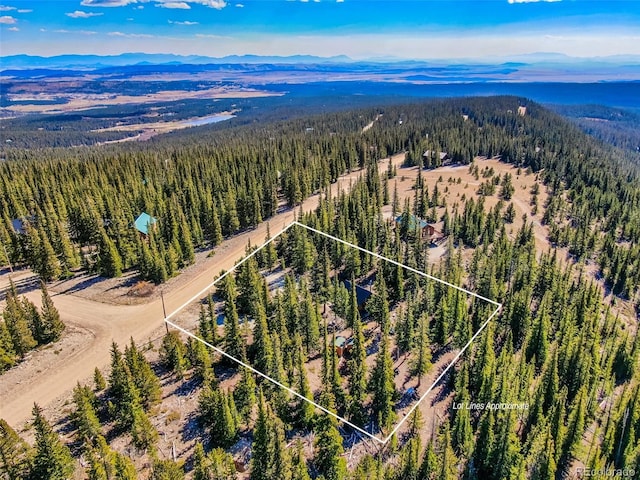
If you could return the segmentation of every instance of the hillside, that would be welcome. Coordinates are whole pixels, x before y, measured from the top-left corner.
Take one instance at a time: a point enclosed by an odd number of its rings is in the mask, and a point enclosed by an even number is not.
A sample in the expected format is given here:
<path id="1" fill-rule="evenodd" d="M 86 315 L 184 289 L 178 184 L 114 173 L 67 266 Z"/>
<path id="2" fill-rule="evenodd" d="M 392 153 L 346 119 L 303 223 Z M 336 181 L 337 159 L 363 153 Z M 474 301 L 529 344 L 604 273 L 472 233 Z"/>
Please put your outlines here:
<path id="1" fill-rule="evenodd" d="M 157 300 L 134 307 L 119 305 L 99 284 L 124 294 L 143 282 L 156 300 L 160 290 L 192 289 L 196 298 L 171 321 L 334 413 L 383 438 L 418 400 L 407 393 L 410 386 L 426 396 L 400 429 L 384 446 L 175 329 L 153 339 L 148 332 L 111 349 L 110 366 L 94 365 L 103 373 L 67 395 L 65 408 L 35 409 L 35 432 L 11 417 L 1 424 L 3 469 L 34 474 L 44 464 L 91 478 L 249 478 L 534 479 L 575 478 L 582 469 L 640 469 L 640 344 L 636 328 L 640 313 L 640 172 L 632 155 L 598 141 L 546 108 L 521 97 L 488 97 L 380 105 L 333 113 L 177 132 L 147 142 L 67 149 L 6 149 L 7 160 L 0 164 L 0 237 L 7 251 L 0 251 L 0 263 L 33 271 L 55 288 L 61 319 L 74 322 L 73 299 L 100 318 L 101 295 L 109 319 L 136 317 L 146 308 L 160 309 Z M 294 226 L 211 290 L 189 270 L 206 262 L 227 269 L 293 216 L 301 223 L 389 259 L 390 263 Z M 1 384 L 17 367 L 30 369 L 30 359 L 16 351 L 33 327 L 26 307 L 5 308 L 0 330 Z M 403 264 L 502 304 L 499 315 L 487 322 L 492 306 L 406 269 Z M 373 292 L 365 314 L 345 279 Z M 156 220 L 143 234 L 131 225 L 143 211 Z M 468 343 L 469 347 L 430 392 L 427 387 Z M 344 357 L 332 345 L 338 335 L 354 342 Z M 32 299 L 38 286 L 28 285 L 17 293 Z M 90 279 L 82 288 L 64 288 L 65 283 Z M 420 218 L 436 230 L 417 230 Z M 22 442 L 11 427 L 33 443 L 33 449 Z M 46 444 L 59 454 L 45 457 Z"/>

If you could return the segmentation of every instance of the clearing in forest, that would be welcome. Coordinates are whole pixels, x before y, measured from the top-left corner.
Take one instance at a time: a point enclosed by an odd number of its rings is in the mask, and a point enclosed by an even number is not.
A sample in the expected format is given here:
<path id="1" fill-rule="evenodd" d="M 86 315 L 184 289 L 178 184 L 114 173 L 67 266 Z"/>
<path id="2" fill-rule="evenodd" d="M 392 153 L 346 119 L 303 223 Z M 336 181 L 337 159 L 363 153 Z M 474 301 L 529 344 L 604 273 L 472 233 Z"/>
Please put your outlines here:
<path id="1" fill-rule="evenodd" d="M 219 364 L 228 389 L 246 380 L 247 369 L 255 373 L 263 390 L 293 425 L 308 427 L 315 407 L 335 417 L 355 431 L 384 444 L 395 434 L 501 308 L 500 304 L 458 286 L 463 276 L 460 259 L 449 255 L 435 273 L 446 280 L 420 270 L 427 268 L 427 243 L 423 252 L 407 257 L 398 243 L 382 246 L 379 254 L 321 231 L 295 221 L 258 248 L 248 249 L 246 256 L 191 300 L 165 318 L 166 323 L 215 350 L 223 357 Z"/>

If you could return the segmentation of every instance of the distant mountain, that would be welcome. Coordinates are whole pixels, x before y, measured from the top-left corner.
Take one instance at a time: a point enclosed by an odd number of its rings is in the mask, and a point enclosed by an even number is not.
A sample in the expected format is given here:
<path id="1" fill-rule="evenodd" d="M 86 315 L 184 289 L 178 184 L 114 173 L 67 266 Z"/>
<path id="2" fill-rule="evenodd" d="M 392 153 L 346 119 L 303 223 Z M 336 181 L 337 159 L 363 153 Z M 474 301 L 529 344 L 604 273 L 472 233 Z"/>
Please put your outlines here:
<path id="1" fill-rule="evenodd" d="M 320 57 L 308 55 L 281 56 L 235 55 L 220 58 L 195 55 L 188 55 L 131 53 L 116 55 L 61 55 L 49 57 L 33 56 L 24 54 L 0 57 L 0 69 L 84 69 L 91 70 L 104 67 L 138 65 L 159 65 L 182 64 L 200 65 L 205 64 L 234 64 L 293 63 L 302 64 L 341 63 L 352 62 L 353 60 L 346 56 Z"/>

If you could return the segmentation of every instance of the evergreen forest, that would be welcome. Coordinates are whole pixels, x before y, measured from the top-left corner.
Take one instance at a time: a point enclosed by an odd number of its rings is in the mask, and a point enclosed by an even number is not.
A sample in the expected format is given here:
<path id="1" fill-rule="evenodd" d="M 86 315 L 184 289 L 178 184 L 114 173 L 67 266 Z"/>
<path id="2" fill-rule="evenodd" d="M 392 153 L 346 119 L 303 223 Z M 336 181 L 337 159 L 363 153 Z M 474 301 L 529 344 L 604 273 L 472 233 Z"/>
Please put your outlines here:
<path id="1" fill-rule="evenodd" d="M 109 369 L 97 368 L 92 382 L 75 386 L 62 436 L 35 404 L 28 438 L 0 419 L 0 471 L 9 479 L 65 479 L 76 474 L 88 479 L 221 479 L 550 480 L 575 477 L 579 469 L 640 472 L 640 169 L 638 154 L 601 143 L 548 109 L 519 97 L 447 99 L 385 106 L 210 130 L 206 128 L 153 139 L 150 143 L 64 149 L 11 149 L 0 166 L 1 263 L 32 268 L 45 283 L 89 271 L 111 279 L 128 272 L 160 285 L 194 262 L 196 253 L 213 249 L 227 238 L 270 219 L 279 210 L 294 209 L 312 193 L 321 195 L 316 210 L 298 214 L 299 222 L 503 304 L 438 386 L 447 414 L 426 419 L 418 407 L 386 445 L 373 444 L 345 424 L 173 328 L 154 345 L 112 345 Z M 440 356 L 464 346 L 494 310 L 489 303 L 469 298 L 393 264 L 294 227 L 246 261 L 198 305 L 197 335 L 326 408 L 380 433 L 388 433 L 397 420 L 402 390 L 393 382 L 395 354 L 407 356 L 410 377 L 418 382 L 433 372 Z M 0 325 L 0 369 L 8 369 L 29 350 L 63 336 L 64 325 L 44 295 L 41 312 L 10 289 Z M 531 203 L 543 213 L 541 226 L 525 215 L 514 228 L 513 178 L 480 172 L 477 157 L 496 158 L 538 179 L 547 201 Z M 429 184 L 422 175 L 438 169 L 446 161 L 462 166 L 478 178 L 478 192 L 450 205 L 443 197 L 444 182 Z M 379 162 L 404 152 L 404 167 L 419 167 L 412 197 L 401 203 L 394 192 L 395 168 L 380 175 Z M 446 255 L 429 263 L 430 244 L 398 218 L 426 218 L 445 234 Z M 336 355 L 335 338 L 323 318 L 327 305 L 345 320 L 354 344 L 343 365 Z M 168 396 L 182 388 L 198 396 L 192 417 L 170 419 L 164 407 Z M 173 421 L 192 435 L 186 449 L 170 456 L 158 447 L 164 428 Z M 354 284 L 373 281 L 367 321 L 359 315 Z M 332 185 L 342 173 L 358 170 L 362 173 L 349 192 L 333 192 Z M 367 363 L 367 324 L 375 325 L 380 338 L 374 362 Z M 526 410 L 455 408 L 471 404 L 528 404 Z M 143 211 L 158 220 L 143 236 L 132 224 Z M 264 276 L 285 270 L 280 293 L 270 292 Z M 312 388 L 304 364 L 315 357 L 319 384 Z M 536 234 L 543 225 L 548 231 L 549 250 L 536 249 Z M 236 446 L 248 444 L 250 455 L 241 461 Z M 485 207 L 486 197 L 499 197 L 494 207 Z M 447 152 L 446 160 L 424 152 Z"/>

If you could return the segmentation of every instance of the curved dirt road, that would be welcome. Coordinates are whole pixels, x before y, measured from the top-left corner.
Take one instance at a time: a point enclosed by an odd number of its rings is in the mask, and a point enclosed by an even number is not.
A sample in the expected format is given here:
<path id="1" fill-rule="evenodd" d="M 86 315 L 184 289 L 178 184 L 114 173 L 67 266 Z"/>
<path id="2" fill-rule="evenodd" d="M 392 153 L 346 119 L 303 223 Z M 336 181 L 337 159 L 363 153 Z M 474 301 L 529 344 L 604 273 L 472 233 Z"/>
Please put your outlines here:
<path id="1" fill-rule="evenodd" d="M 132 306 L 105 304 L 69 294 L 55 294 L 51 296 L 65 323 L 89 331 L 87 343 L 70 352 L 61 351 L 49 369 L 35 372 L 27 382 L 2 385 L 0 400 L 0 417 L 16 428 L 29 419 L 34 401 L 43 407 L 69 392 L 79 381 L 83 381 L 91 376 L 95 367 L 103 367 L 110 362 L 110 347 L 113 340 L 123 347 L 131 337 L 138 343 L 144 343 L 161 335 L 164 330 L 162 303 L 157 299 L 147 304 Z M 266 237 L 267 221 L 257 227 L 228 239 L 215 249 L 216 255 L 206 259 L 206 268 L 187 283 L 164 294 L 167 314 L 173 312 L 209 285 L 222 269 L 229 270 L 244 253 L 248 242 L 254 245 L 261 245 Z M 268 220 L 273 235 L 289 224 L 300 211 L 298 207 L 278 214 Z M 351 184 L 364 172 L 360 170 L 342 176 L 332 187 L 332 194 L 337 195 L 339 191 L 349 191 Z M 302 207 L 306 212 L 317 207 L 319 197 L 317 194 L 303 201 Z M 34 290 L 25 295 L 36 304 L 40 305 L 40 290 Z M 404 159 L 404 153 L 393 156 L 394 164 L 399 166 Z M 386 171 L 388 158 L 379 162 L 380 172 Z M 0 384 L 9 381 L 4 374 L 0 379 Z"/>

